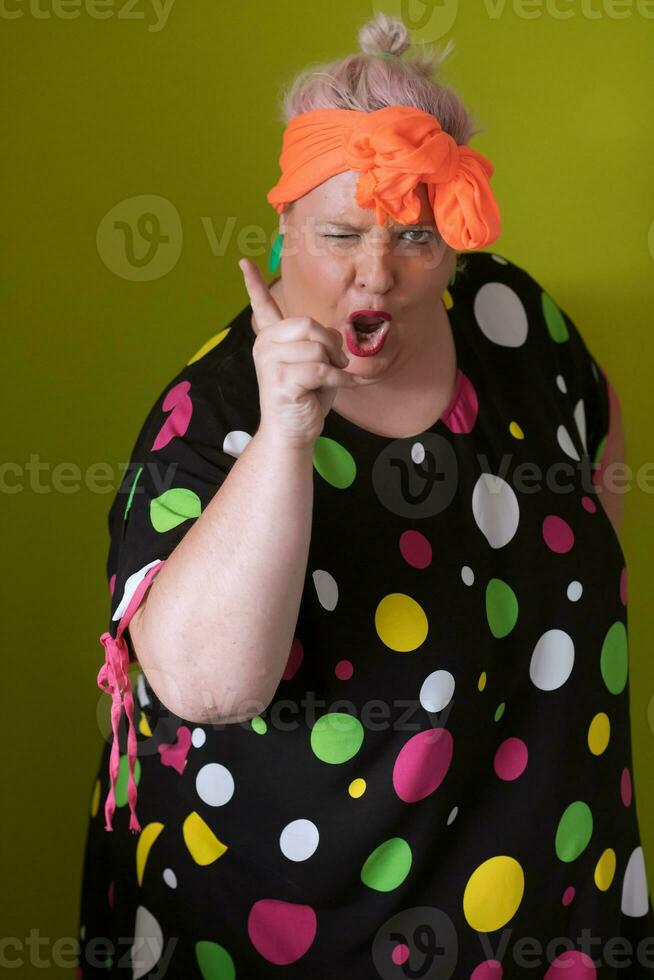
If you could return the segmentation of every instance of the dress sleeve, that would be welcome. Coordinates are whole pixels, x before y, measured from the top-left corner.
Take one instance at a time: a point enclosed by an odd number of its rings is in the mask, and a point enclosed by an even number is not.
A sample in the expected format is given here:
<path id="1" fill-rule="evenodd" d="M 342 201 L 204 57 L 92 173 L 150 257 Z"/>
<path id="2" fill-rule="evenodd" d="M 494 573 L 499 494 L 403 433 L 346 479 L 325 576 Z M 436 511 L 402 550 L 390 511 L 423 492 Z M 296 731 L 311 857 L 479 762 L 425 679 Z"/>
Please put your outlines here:
<path id="1" fill-rule="evenodd" d="M 606 446 L 611 417 L 611 405 L 618 405 L 617 397 L 604 370 L 592 354 L 580 331 L 568 314 L 555 305 L 547 294 L 543 294 L 543 307 L 551 338 L 554 342 L 556 360 L 560 376 L 570 403 L 575 424 L 583 447 L 590 459 L 593 483 L 597 483 L 603 469 L 602 460 Z"/>
<path id="2" fill-rule="evenodd" d="M 131 812 L 129 829 L 135 832 L 141 829 L 135 810 L 137 791 L 134 777 L 137 743 L 133 720 L 134 703 L 129 676 L 129 665 L 137 659 L 126 627 L 145 597 L 150 585 L 174 549 L 217 491 L 237 458 L 241 443 L 234 436 L 246 436 L 242 432 L 228 433 L 220 412 L 218 398 L 209 398 L 187 377 L 177 377 L 157 401 L 147 417 L 133 447 L 129 464 L 109 511 L 110 546 L 107 562 L 107 576 L 111 598 L 108 629 L 99 637 L 105 652 L 105 660 L 97 675 L 97 685 L 112 697 L 111 715 L 113 742 L 109 765 L 111 786 L 105 805 L 105 830 L 112 830 L 112 818 L 115 808 L 115 787 L 120 764 L 119 727 L 123 705 L 128 719 L 127 751 L 129 774 L 127 794 Z"/>

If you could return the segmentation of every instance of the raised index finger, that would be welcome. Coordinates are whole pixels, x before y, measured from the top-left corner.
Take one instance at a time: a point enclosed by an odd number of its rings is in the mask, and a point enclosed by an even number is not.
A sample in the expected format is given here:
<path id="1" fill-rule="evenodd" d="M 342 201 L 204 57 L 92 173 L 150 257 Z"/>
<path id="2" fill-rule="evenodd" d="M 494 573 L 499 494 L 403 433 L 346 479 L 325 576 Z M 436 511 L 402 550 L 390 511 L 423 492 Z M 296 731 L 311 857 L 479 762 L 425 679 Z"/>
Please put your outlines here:
<path id="1" fill-rule="evenodd" d="M 240 259 L 238 263 L 243 273 L 246 288 L 250 298 L 250 302 L 259 328 L 263 329 L 282 320 L 283 316 L 267 285 L 261 276 L 257 266 L 248 259 Z"/>

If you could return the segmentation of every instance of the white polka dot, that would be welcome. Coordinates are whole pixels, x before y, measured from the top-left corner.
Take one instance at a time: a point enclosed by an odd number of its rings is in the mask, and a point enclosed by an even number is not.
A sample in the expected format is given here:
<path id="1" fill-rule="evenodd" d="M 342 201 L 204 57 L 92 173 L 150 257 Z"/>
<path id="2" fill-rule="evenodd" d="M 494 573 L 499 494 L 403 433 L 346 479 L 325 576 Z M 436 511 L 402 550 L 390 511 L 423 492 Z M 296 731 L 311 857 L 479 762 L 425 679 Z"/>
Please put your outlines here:
<path id="1" fill-rule="evenodd" d="M 567 589 L 567 598 L 571 601 L 575 602 L 579 600 L 583 592 L 583 586 L 579 581 L 575 580 L 570 582 Z"/>
<path id="2" fill-rule="evenodd" d="M 154 559 L 129 576 L 125 583 L 123 594 L 122 598 L 112 617 L 112 621 L 119 620 L 126 610 L 138 586 L 151 568 L 161 563 L 161 559 Z"/>
<path id="3" fill-rule="evenodd" d="M 541 690 L 546 691 L 554 690 L 562 686 L 568 679 L 573 667 L 575 654 L 573 641 L 567 633 L 559 629 L 550 629 L 543 634 L 537 642 L 532 654 L 529 669 L 530 677 L 535 686 Z"/>
<path id="4" fill-rule="evenodd" d="M 583 399 L 579 399 L 574 409 L 574 418 L 585 450 L 587 450 L 587 434 L 585 410 Z"/>
<path id="5" fill-rule="evenodd" d="M 558 387 L 563 393 L 567 393 L 567 386 L 565 380 L 562 375 L 558 374 L 556 378 L 556 382 Z"/>
<path id="6" fill-rule="evenodd" d="M 137 909 L 134 931 L 134 939 L 130 951 L 130 955 L 132 966 L 132 980 L 136 980 L 150 972 L 154 968 L 161 957 L 163 950 L 163 934 L 160 924 L 148 909 L 140 904 Z"/>
<path id="7" fill-rule="evenodd" d="M 580 460 L 579 454 L 566 427 L 562 424 L 557 427 L 557 442 L 561 449 L 571 458 L 578 461 Z"/>
<path id="8" fill-rule="evenodd" d="M 455 820 L 458 813 L 458 806 L 455 806 L 451 811 L 447 819 L 447 824 L 448 826 Z"/>
<path id="9" fill-rule="evenodd" d="M 475 577 L 473 570 L 467 565 L 462 567 L 461 572 L 461 576 L 463 581 L 467 586 L 471 586 L 474 582 Z"/>
<path id="10" fill-rule="evenodd" d="M 177 878 L 175 872 L 170 868 L 166 868 L 163 872 L 163 878 L 165 883 L 171 888 L 177 888 Z"/>
<path id="11" fill-rule="evenodd" d="M 621 910 L 623 914 L 632 917 L 638 917 L 645 916 L 648 912 L 648 885 L 643 850 L 642 846 L 637 846 L 632 852 L 629 858 L 624 875 L 621 900 Z"/>
<path id="12" fill-rule="evenodd" d="M 338 586 L 333 576 L 325 570 L 321 569 L 317 569 L 312 574 L 312 576 L 318 599 L 322 606 L 329 611 L 333 611 L 338 603 Z"/>
<path id="13" fill-rule="evenodd" d="M 489 473 L 482 473 L 475 484 L 472 497 L 473 518 L 493 549 L 505 546 L 514 536 L 518 526 L 520 513 L 517 497 L 511 486 L 500 477 Z"/>
<path id="14" fill-rule="evenodd" d="M 491 253 L 491 258 L 499 264 L 508 265 L 507 260 L 503 257 L 496 253 Z"/>
<path id="15" fill-rule="evenodd" d="M 251 440 L 252 436 L 244 430 L 232 430 L 225 436 L 222 447 L 224 452 L 235 457 L 240 456 L 243 451 Z"/>
<path id="16" fill-rule="evenodd" d="M 477 292 L 473 304 L 474 315 L 481 330 L 489 341 L 504 347 L 519 347 L 525 344 L 528 333 L 528 318 L 523 302 L 512 288 L 500 282 L 489 282 L 482 285 Z"/>
<path id="17" fill-rule="evenodd" d="M 201 799 L 210 806 L 222 806 L 230 800 L 234 791 L 234 780 L 229 770 L 224 766 L 218 763 L 208 763 L 199 770 L 196 777 L 196 790 Z"/>
<path id="18" fill-rule="evenodd" d="M 279 844 L 283 854 L 289 859 L 295 861 L 301 861 L 306 860 L 314 854 L 319 842 L 319 833 L 317 827 L 312 821 L 305 819 L 296 819 L 285 826 L 280 836 Z"/>
<path id="19" fill-rule="evenodd" d="M 453 676 L 448 670 L 436 670 L 428 675 L 420 688 L 419 699 L 422 706 L 427 712 L 440 712 L 451 700 L 455 687 L 455 681 Z"/>
<path id="20" fill-rule="evenodd" d="M 415 464 L 419 464 L 423 462 L 425 457 L 425 452 L 424 445 L 419 442 L 412 444 L 411 451 L 411 456 L 412 460 Z"/>
<path id="21" fill-rule="evenodd" d="M 206 740 L 206 734 L 204 730 L 199 727 L 193 728 L 192 737 L 192 744 L 195 748 L 199 748 L 203 746 Z"/>

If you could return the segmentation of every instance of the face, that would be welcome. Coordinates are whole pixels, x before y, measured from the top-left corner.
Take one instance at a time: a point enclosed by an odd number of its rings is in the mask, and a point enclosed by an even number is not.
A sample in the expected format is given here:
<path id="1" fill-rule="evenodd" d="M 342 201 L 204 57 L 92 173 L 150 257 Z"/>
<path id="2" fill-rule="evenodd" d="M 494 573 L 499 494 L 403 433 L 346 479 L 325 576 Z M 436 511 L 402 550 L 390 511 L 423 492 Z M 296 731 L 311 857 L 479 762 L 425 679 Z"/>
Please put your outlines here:
<path id="1" fill-rule="evenodd" d="M 343 348 L 350 358 L 348 371 L 374 378 L 381 378 L 394 367 L 421 357 L 445 314 L 441 298 L 450 280 L 457 254 L 443 241 L 437 230 L 424 183 L 415 188 L 422 206 L 416 225 L 400 225 L 387 216 L 384 226 L 376 224 L 375 209 L 361 209 L 355 199 L 355 189 L 360 176 L 359 172 L 349 171 L 331 178 L 294 202 L 280 216 L 280 229 L 284 234 L 281 273 L 284 317 L 310 316 L 325 326 L 337 328 L 343 337 Z M 381 351 L 370 356 L 357 356 L 348 342 L 348 314 L 362 309 L 385 310 L 392 316 Z"/>

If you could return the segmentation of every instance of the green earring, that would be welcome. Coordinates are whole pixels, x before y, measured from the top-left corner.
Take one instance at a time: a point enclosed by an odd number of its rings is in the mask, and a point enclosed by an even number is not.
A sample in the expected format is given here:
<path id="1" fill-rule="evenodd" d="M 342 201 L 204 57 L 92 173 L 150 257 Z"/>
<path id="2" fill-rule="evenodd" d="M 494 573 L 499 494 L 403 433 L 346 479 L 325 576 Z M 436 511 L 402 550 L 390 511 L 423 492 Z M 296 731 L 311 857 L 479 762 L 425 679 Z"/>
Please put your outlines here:
<path id="1" fill-rule="evenodd" d="M 449 285 L 453 285 L 455 283 L 456 275 L 456 267 L 455 267 L 451 276 L 450 280 Z"/>
<path id="2" fill-rule="evenodd" d="M 272 274 L 278 269 L 281 259 L 281 252 L 283 244 L 283 233 L 279 232 L 270 250 L 269 263 L 269 270 Z"/>

